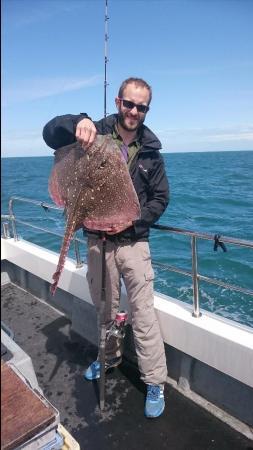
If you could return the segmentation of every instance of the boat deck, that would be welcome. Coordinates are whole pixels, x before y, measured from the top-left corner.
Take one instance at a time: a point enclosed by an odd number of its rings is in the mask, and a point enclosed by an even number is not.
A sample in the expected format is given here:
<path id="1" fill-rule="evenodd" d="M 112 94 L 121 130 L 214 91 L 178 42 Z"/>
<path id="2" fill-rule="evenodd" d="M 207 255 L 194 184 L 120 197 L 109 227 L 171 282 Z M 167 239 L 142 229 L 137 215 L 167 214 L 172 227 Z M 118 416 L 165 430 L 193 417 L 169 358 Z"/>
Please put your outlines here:
<path id="1" fill-rule="evenodd" d="M 16 342 L 32 359 L 39 384 L 45 396 L 60 412 L 60 421 L 79 443 L 81 450 L 111 450 L 120 448 L 122 450 L 162 449 L 183 450 L 253 450 L 252 442 L 179 393 L 168 384 L 165 389 L 166 408 L 163 415 L 156 419 L 146 419 L 144 415 L 145 385 L 140 381 L 137 369 L 125 360 L 120 366 L 106 375 L 106 404 L 104 414 L 99 411 L 99 383 L 85 381 L 82 374 L 84 370 L 96 356 L 96 347 L 71 331 L 69 319 L 53 308 L 30 294 L 10 283 L 2 286 L 2 320 L 14 333 Z"/>

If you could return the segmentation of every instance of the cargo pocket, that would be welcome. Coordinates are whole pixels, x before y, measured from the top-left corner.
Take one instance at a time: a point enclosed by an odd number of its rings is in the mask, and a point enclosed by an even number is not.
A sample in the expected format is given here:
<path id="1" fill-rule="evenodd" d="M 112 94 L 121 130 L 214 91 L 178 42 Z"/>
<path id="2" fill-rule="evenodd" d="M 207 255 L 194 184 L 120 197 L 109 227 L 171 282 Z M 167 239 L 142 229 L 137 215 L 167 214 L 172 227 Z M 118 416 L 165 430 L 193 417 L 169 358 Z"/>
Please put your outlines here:
<path id="1" fill-rule="evenodd" d="M 153 281 L 154 279 L 154 271 L 151 267 L 146 273 L 144 273 L 145 280 L 148 281 Z"/>

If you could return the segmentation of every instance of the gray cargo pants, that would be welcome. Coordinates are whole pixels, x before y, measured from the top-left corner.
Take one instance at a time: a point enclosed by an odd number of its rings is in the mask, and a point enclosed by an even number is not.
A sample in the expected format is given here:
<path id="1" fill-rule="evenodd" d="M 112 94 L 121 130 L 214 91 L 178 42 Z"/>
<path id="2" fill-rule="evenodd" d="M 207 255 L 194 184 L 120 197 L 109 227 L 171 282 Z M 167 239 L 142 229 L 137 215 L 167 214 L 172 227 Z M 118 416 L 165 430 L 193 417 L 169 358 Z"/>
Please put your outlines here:
<path id="1" fill-rule="evenodd" d="M 167 371 L 164 345 L 154 307 L 153 281 L 154 277 L 148 242 L 134 242 L 129 245 L 119 244 L 107 239 L 106 244 L 106 305 L 105 314 L 106 328 L 109 329 L 119 308 L 121 285 L 120 279 L 122 274 L 127 293 L 129 305 L 131 309 L 132 326 L 141 379 L 147 384 L 161 384 L 165 383 L 167 375 Z M 88 237 L 88 267 L 87 278 L 92 299 L 99 316 L 100 301 L 101 299 L 101 260 L 102 240 L 98 238 Z M 121 355 L 121 349 L 114 337 L 106 342 L 106 359 L 108 360 Z"/>

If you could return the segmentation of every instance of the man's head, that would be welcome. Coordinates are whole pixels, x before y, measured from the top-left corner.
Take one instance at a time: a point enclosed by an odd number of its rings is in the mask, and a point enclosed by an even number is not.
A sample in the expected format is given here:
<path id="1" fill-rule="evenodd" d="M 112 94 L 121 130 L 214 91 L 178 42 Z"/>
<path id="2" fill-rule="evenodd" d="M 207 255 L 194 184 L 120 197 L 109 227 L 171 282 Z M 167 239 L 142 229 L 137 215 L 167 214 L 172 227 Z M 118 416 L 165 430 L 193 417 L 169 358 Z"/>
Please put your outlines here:
<path id="1" fill-rule="evenodd" d="M 145 119 L 146 113 L 148 112 L 150 103 L 152 98 L 152 90 L 150 86 L 143 79 L 137 78 L 129 78 L 123 82 L 119 88 L 118 97 L 116 97 L 115 101 L 119 116 L 119 122 L 122 127 L 127 131 L 134 131 L 138 129 L 143 123 Z"/>

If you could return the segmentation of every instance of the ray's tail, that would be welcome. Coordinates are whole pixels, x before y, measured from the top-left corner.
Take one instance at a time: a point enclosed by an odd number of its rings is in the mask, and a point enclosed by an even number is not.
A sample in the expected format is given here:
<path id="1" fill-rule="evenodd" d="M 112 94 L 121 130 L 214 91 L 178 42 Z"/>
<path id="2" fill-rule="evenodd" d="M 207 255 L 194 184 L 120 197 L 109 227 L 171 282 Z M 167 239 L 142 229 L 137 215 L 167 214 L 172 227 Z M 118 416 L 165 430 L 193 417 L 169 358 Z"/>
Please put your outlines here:
<path id="1" fill-rule="evenodd" d="M 52 277 L 53 279 L 53 283 L 51 284 L 50 291 L 51 294 L 54 295 L 56 291 L 60 276 L 62 272 L 66 258 L 69 248 L 71 240 L 72 237 L 76 226 L 76 222 L 72 219 L 68 218 L 66 229 L 64 237 L 62 244 L 60 255 L 57 267 L 55 272 Z"/>

